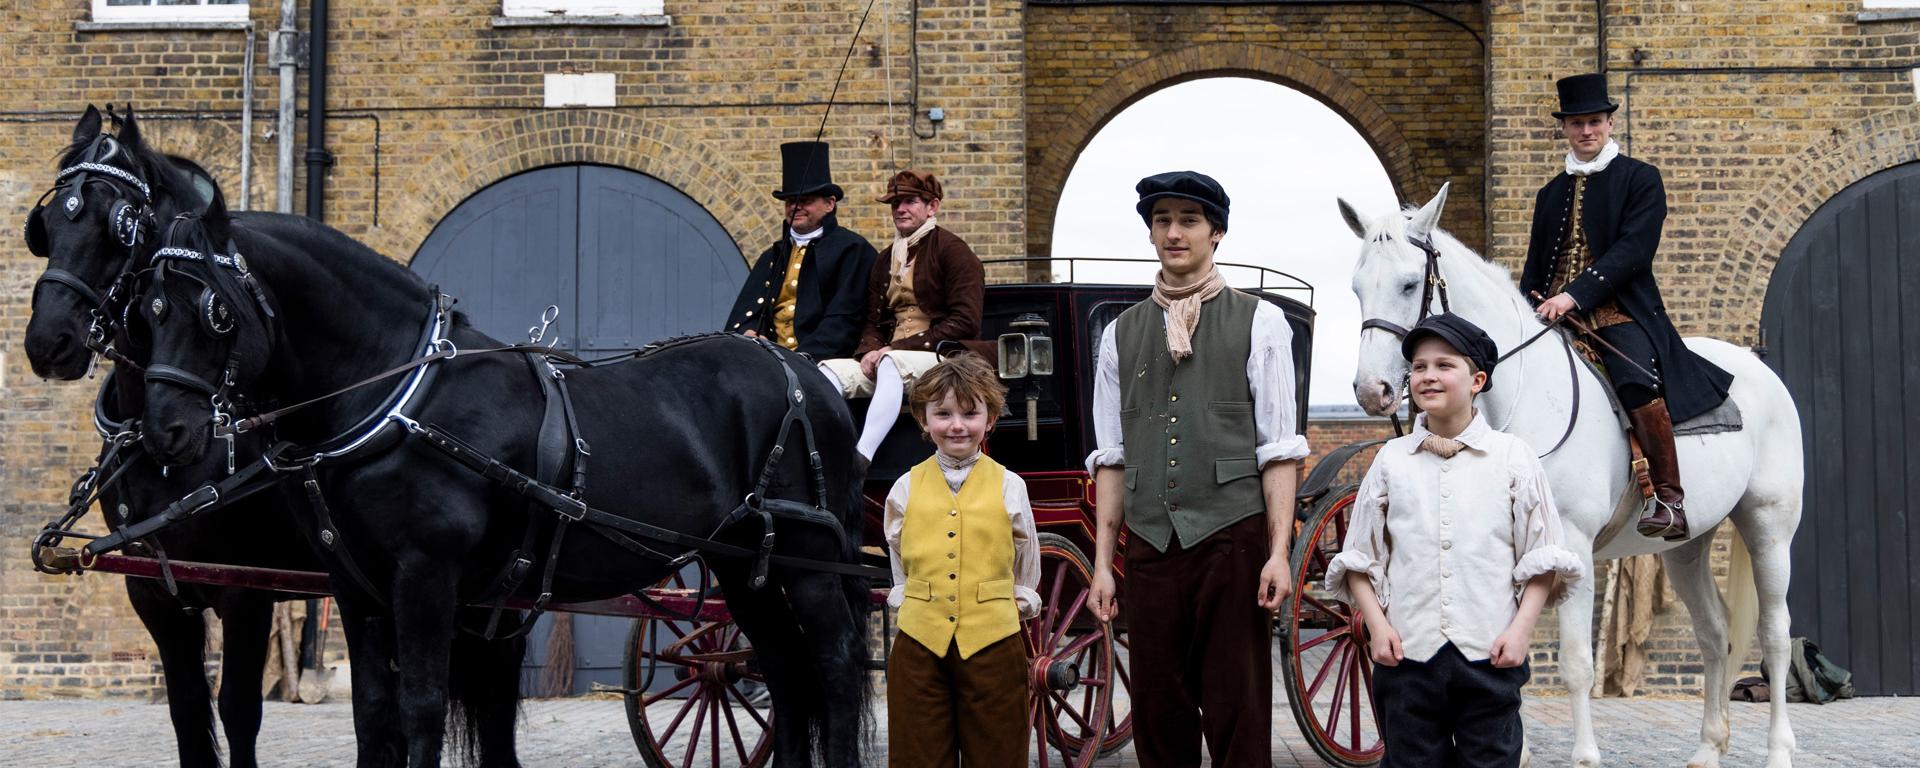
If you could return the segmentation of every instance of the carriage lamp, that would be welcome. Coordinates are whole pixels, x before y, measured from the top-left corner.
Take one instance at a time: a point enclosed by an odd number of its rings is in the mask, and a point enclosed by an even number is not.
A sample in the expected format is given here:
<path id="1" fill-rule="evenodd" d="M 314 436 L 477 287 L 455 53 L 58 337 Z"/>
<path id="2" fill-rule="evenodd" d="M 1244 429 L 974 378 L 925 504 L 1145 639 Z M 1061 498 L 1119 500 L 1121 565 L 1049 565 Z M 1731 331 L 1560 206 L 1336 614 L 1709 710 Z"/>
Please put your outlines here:
<path id="1" fill-rule="evenodd" d="M 998 375 L 1003 379 L 1020 379 L 1030 375 L 1045 376 L 1053 374 L 1053 351 L 1051 338 L 1046 335 L 1050 325 L 1045 318 L 1035 313 L 1025 313 L 1016 317 L 1009 325 L 1015 332 L 1000 334 L 998 341 Z"/>
<path id="2" fill-rule="evenodd" d="M 1000 335 L 998 342 L 998 373 L 1001 379 L 1022 379 L 1032 376 L 1051 376 L 1054 371 L 1054 357 L 1051 337 L 1046 335 L 1050 325 L 1045 318 L 1035 313 L 1022 313 L 1008 325 L 1014 331 Z M 1025 386 L 1027 436 L 1030 441 L 1038 440 L 1037 417 L 1039 394 L 1038 382 L 1028 382 Z"/>

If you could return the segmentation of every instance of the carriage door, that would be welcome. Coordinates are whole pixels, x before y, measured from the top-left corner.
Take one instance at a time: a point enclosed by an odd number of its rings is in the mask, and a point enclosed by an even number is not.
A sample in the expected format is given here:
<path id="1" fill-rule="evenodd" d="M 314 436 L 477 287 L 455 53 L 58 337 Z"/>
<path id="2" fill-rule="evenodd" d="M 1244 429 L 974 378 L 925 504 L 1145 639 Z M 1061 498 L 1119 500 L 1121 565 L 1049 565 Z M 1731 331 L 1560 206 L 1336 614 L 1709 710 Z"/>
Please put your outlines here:
<path id="1" fill-rule="evenodd" d="M 1861 695 L 1915 695 L 1920 687 L 1920 522 L 1910 516 L 1920 505 L 1920 405 L 1911 394 L 1920 390 L 1920 295 L 1920 164 L 1908 164 L 1870 176 L 1828 200 L 1793 237 L 1772 274 L 1762 318 L 1764 358 L 1782 377 L 1794 397 L 1802 426 L 1807 469 L 1803 518 L 1793 543 L 1790 601 L 1793 635 L 1807 637 L 1851 673 Z"/>
<path id="2" fill-rule="evenodd" d="M 417 252 L 410 267 L 451 296 L 481 331 L 503 342 L 524 342 L 546 306 L 558 306 L 560 315 L 548 333 L 563 348 L 583 355 L 636 346 L 659 338 L 718 329 L 747 270 L 740 252 L 722 226 L 694 200 L 664 182 L 633 171 L 596 165 L 551 166 L 508 177 L 478 192 L 444 217 Z M 595 681 L 617 685 L 630 619 L 572 616 L 573 692 L 586 692 Z M 566 655 L 549 644 L 551 613 L 529 639 L 525 690 L 543 692 L 539 678 L 565 679 L 543 671 L 551 655 Z"/>

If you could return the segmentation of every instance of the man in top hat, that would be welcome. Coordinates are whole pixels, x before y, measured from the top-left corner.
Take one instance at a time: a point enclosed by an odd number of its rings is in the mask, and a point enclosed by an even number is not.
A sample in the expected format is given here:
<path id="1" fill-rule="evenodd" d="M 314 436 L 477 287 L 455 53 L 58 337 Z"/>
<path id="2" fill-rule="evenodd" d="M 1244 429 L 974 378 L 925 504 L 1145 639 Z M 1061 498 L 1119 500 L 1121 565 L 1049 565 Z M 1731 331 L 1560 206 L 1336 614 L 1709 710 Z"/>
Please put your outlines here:
<path id="1" fill-rule="evenodd" d="M 1104 330 L 1097 355 L 1093 411 L 1097 448 L 1086 461 L 1096 480 L 1096 550 L 1091 599 L 1095 616 L 1112 621 L 1119 609 L 1112 570 L 1123 521 L 1129 535 L 1125 547 L 1135 741 L 1138 761 L 1147 768 L 1200 766 L 1203 739 L 1213 765 L 1246 768 L 1271 764 L 1271 616 L 1290 593 L 1288 559 L 1298 461 L 1309 452 L 1298 426 L 1290 327 L 1278 306 L 1226 286 L 1214 263 L 1214 252 L 1227 230 L 1230 200 L 1221 185 L 1204 174 L 1181 170 L 1140 180 L 1136 210 L 1146 223 L 1161 266 L 1151 297 L 1127 309 Z"/>
<path id="2" fill-rule="evenodd" d="M 866 283 L 865 322 L 859 343 L 849 358 L 823 360 L 819 367 L 849 397 L 872 397 L 858 446 L 861 455 L 870 460 L 900 414 L 906 385 L 938 362 L 936 351 L 942 341 L 971 341 L 979 334 L 984 298 L 984 268 L 966 241 L 938 225 L 937 216 L 945 195 L 939 179 L 930 172 L 903 170 L 893 176 L 878 201 L 889 205 L 898 237 L 890 244 L 889 253 L 875 258 Z"/>
<path id="3" fill-rule="evenodd" d="M 1667 210 L 1665 190 L 1657 167 L 1622 155 L 1611 135 L 1616 104 L 1609 99 L 1605 74 L 1582 74 L 1557 81 L 1560 109 L 1552 113 L 1570 147 L 1561 172 L 1537 193 L 1526 263 L 1520 285 L 1542 319 L 1550 322 L 1572 312 L 1583 319 L 1606 344 L 1594 344 L 1644 453 L 1656 497 L 1647 504 L 1636 527 L 1642 536 L 1684 541 L 1689 535 L 1672 425 L 1711 411 L 1725 399 L 1733 377 L 1687 348 L 1668 317 L 1652 267 Z"/>
<path id="4" fill-rule="evenodd" d="M 786 233 L 758 257 L 728 316 L 726 330 L 763 337 L 818 360 L 851 355 L 859 341 L 866 304 L 864 284 L 878 253 L 863 236 L 839 226 L 834 215 L 844 191 L 831 180 L 828 144 L 821 142 L 797 142 L 782 144 L 783 184 L 773 195 L 784 203 Z"/>

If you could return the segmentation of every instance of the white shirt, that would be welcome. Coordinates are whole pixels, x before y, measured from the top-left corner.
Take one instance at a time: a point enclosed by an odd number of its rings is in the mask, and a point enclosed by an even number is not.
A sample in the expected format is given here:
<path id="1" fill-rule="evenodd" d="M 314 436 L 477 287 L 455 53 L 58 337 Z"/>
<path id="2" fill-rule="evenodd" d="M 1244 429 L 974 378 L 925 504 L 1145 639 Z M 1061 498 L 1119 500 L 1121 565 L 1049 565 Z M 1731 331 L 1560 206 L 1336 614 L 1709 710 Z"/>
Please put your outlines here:
<path id="1" fill-rule="evenodd" d="M 1262 468 L 1271 462 L 1303 458 L 1310 452 L 1305 437 L 1297 433 L 1298 424 L 1290 328 L 1281 309 L 1262 299 L 1254 312 L 1251 328 L 1251 350 L 1246 367 L 1253 403 L 1257 445 L 1254 452 L 1257 465 Z M 1125 465 L 1124 439 L 1119 415 L 1121 398 L 1115 336 L 1116 319 L 1104 329 L 1096 357 L 1096 379 L 1092 409 L 1097 448 L 1086 460 L 1088 474 L 1096 474 L 1097 467 Z"/>
<path id="2" fill-rule="evenodd" d="M 1002 489 L 1003 503 L 1012 527 L 1014 550 L 1013 568 L 1015 600 L 1022 621 L 1039 615 L 1041 600 L 1037 590 L 1042 574 L 1035 526 L 1024 478 L 1008 469 L 1003 474 Z M 889 606 L 897 609 L 903 604 L 906 576 L 899 552 L 911 482 L 911 472 L 900 476 L 892 486 L 885 500 L 883 526 L 892 573 L 893 585 L 887 598 Z M 977 452 L 967 459 L 956 460 L 936 451 L 935 455 L 950 490 L 957 493 L 981 455 Z"/>
<path id="3" fill-rule="evenodd" d="M 1531 447 L 1517 437 L 1492 429 L 1477 410 L 1471 423 L 1456 439 L 1467 447 L 1449 460 L 1419 448 L 1429 434 L 1424 413 L 1417 417 L 1412 433 L 1382 445 L 1357 495 L 1343 551 L 1329 564 L 1324 585 L 1334 598 L 1352 603 L 1345 579 L 1349 572 L 1366 572 L 1408 659 L 1425 662 L 1450 641 L 1469 660 L 1489 659 L 1493 642 L 1515 617 L 1520 591 L 1533 577 L 1552 572 L 1559 577 L 1549 593 L 1548 606 L 1560 604 L 1571 586 L 1586 578 L 1589 566 L 1564 545 L 1564 532 L 1543 471 Z"/>

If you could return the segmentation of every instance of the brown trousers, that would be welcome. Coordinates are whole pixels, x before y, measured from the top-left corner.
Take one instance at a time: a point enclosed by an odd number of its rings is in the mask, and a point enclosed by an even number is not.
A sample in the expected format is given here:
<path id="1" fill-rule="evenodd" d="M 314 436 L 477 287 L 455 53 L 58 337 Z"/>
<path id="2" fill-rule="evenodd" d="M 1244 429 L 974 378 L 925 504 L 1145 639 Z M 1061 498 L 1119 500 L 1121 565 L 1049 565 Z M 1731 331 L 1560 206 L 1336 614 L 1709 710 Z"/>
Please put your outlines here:
<path id="1" fill-rule="evenodd" d="M 1253 515 L 1187 547 L 1175 540 L 1161 553 L 1138 536 L 1131 536 L 1125 549 L 1127 573 L 1121 602 L 1130 639 L 1130 661 L 1135 751 L 1142 768 L 1198 768 L 1203 737 L 1215 768 L 1259 768 L 1271 765 L 1271 617 L 1256 601 L 1260 572 L 1270 553 L 1265 514 Z"/>
<path id="2" fill-rule="evenodd" d="M 903 633 L 896 635 L 888 665 L 887 692 L 889 765 L 895 768 L 953 768 L 960 765 L 994 768 L 1026 765 L 1029 732 L 1026 718 L 1028 699 L 1026 647 L 1021 633 L 1016 633 L 990 645 L 964 660 L 952 642 L 940 657 Z"/>

